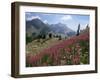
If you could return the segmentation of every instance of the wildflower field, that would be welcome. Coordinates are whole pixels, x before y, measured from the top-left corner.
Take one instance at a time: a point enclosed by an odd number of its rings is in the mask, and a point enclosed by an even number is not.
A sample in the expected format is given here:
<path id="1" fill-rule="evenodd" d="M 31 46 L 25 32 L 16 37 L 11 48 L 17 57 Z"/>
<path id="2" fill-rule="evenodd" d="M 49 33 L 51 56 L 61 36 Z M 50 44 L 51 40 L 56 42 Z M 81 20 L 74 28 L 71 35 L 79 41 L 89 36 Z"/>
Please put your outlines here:
<path id="1" fill-rule="evenodd" d="M 74 36 L 69 38 L 62 41 L 60 41 L 54 45 L 52 45 L 49 47 L 44 48 L 43 50 L 39 51 L 35 54 L 29 53 L 26 54 L 26 67 L 47 66 L 53 66 L 68 65 L 80 65 L 89 64 L 89 32 L 86 33 L 82 34 L 81 34 L 78 36 Z"/>

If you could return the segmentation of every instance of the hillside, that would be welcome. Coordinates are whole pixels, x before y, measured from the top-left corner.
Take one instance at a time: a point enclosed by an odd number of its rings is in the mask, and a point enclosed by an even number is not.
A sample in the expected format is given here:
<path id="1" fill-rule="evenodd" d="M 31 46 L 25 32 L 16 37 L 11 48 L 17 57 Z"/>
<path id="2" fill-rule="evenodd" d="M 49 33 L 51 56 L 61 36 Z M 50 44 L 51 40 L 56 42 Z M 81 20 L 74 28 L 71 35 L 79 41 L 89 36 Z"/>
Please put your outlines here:
<path id="1" fill-rule="evenodd" d="M 42 50 L 46 48 L 50 48 L 49 47 L 54 45 L 64 40 L 58 40 L 58 38 L 52 38 L 50 39 L 46 39 L 48 40 L 41 39 L 40 41 L 36 40 L 33 40 L 30 44 L 29 42 L 26 46 L 26 54 L 30 53 L 34 55 L 35 54 L 36 54 Z"/>
<path id="2" fill-rule="evenodd" d="M 34 53 L 29 53 L 27 54 L 26 59 L 27 67 L 42 66 L 50 66 L 65 65 L 70 65 L 89 64 L 89 32 L 86 33 L 82 34 L 81 34 L 78 36 L 74 36 L 70 38 L 65 40 L 61 40 L 61 41 L 56 43 L 56 44 L 54 43 L 54 45 L 52 45 L 49 47 L 43 49 L 36 54 L 34 56 Z M 53 44 L 52 42 L 49 43 Z M 55 42 L 56 40 L 53 41 Z M 34 52 L 34 50 L 32 51 Z"/>
<path id="3" fill-rule="evenodd" d="M 55 36 L 59 36 L 63 37 L 63 38 L 72 36 L 76 34 L 75 31 L 71 30 L 67 25 L 60 23 L 50 25 L 49 23 L 47 24 L 42 21 L 43 20 L 38 19 L 34 19 L 30 21 L 26 21 L 26 44 L 31 42 L 35 39 L 39 39 L 41 35 L 42 38 L 47 37 L 50 33 L 54 35 Z"/>

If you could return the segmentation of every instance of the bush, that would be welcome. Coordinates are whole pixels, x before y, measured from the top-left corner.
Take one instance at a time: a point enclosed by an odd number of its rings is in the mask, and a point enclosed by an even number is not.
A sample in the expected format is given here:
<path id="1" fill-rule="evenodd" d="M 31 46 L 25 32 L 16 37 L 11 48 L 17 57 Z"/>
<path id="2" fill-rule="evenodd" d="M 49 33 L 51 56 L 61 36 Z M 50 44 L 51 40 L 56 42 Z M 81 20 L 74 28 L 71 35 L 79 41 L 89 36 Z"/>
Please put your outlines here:
<path id="1" fill-rule="evenodd" d="M 30 43 L 31 41 L 32 43 L 32 37 L 30 37 L 26 36 L 26 44 Z"/>

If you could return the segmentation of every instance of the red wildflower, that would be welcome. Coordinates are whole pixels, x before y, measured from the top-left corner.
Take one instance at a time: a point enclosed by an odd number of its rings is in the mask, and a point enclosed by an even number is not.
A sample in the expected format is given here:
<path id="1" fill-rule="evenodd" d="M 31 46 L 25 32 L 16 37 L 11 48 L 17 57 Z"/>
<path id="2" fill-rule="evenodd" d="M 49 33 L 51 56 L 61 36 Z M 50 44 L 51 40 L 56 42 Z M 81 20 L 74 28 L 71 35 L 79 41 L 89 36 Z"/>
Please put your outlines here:
<path id="1" fill-rule="evenodd" d="M 80 62 L 80 56 L 78 55 L 73 55 L 72 58 L 72 63 L 75 64 L 79 64 Z"/>
<path id="2" fill-rule="evenodd" d="M 71 48 L 67 48 L 66 51 L 71 52 Z"/>

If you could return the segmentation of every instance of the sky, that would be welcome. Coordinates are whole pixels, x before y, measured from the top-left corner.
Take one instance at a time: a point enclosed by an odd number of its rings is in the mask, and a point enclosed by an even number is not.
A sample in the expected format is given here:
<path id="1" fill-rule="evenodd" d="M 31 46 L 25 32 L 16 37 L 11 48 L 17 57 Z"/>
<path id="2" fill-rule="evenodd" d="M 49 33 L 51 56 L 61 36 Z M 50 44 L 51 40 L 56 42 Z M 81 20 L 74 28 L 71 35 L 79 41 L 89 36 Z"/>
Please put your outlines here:
<path id="1" fill-rule="evenodd" d="M 89 15 L 85 15 L 73 14 L 62 14 L 56 13 L 58 14 L 52 13 L 42 13 L 30 12 L 26 12 L 25 15 L 27 21 L 31 21 L 30 20 L 38 18 L 39 19 L 43 21 L 44 23 L 53 24 L 61 23 L 66 24 L 66 26 L 75 31 L 77 31 L 77 28 L 80 23 L 80 29 L 82 29 L 86 28 L 87 23 L 89 26 L 90 16 Z"/>

